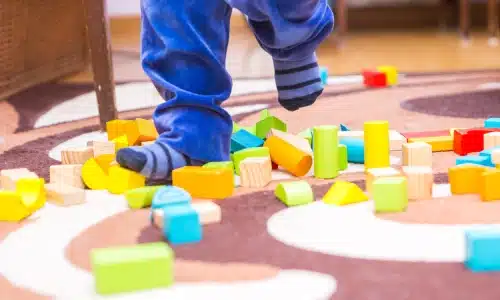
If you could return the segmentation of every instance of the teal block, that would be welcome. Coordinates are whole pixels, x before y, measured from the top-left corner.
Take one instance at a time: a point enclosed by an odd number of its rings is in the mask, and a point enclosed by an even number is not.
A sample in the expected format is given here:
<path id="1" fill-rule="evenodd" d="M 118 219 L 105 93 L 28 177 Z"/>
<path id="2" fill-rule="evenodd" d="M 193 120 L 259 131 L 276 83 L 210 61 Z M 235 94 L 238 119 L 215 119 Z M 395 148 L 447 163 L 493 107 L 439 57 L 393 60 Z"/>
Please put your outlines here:
<path id="1" fill-rule="evenodd" d="M 325 67 L 320 67 L 320 75 L 321 81 L 323 85 L 327 85 L 328 83 L 328 77 L 329 77 L 328 73 L 328 69 Z"/>
<path id="2" fill-rule="evenodd" d="M 350 131 L 350 130 L 346 125 L 342 124 L 340 124 L 340 130 L 343 131 Z"/>
<path id="3" fill-rule="evenodd" d="M 456 165 L 469 164 L 474 164 L 484 166 L 488 166 L 490 160 L 488 156 L 482 155 L 475 156 L 471 155 L 469 156 L 465 156 L 457 157 L 456 160 Z"/>
<path id="4" fill-rule="evenodd" d="M 247 148 L 258 147 L 262 146 L 264 144 L 264 140 L 254 135 L 247 131 L 242 129 L 232 135 L 231 139 L 231 143 L 230 148 L 231 146 L 231 152 L 236 152 Z"/>
<path id="5" fill-rule="evenodd" d="M 465 266 L 470 270 L 474 272 L 500 272 L 500 227 L 485 227 L 483 228 L 479 228 L 467 230 L 465 233 L 466 247 L 466 253 Z"/>
<path id="6" fill-rule="evenodd" d="M 181 188 L 173 186 L 165 186 L 157 190 L 154 196 L 152 202 L 151 208 L 154 209 L 164 208 L 166 206 L 190 204 L 192 199 L 190 194 L 188 192 Z"/>
<path id="7" fill-rule="evenodd" d="M 271 129 L 275 129 L 286 132 L 287 130 L 287 126 L 284 122 L 277 118 L 273 116 L 269 116 L 259 121 L 256 125 L 256 134 L 258 138 L 264 139 L 268 136 L 267 135 Z"/>
<path id="8" fill-rule="evenodd" d="M 484 126 L 486 128 L 500 128 L 500 118 L 490 118 L 486 120 L 485 119 Z"/>
<path id="9" fill-rule="evenodd" d="M 491 167 L 495 167 L 495 165 L 492 161 L 491 159 L 492 151 L 496 149 L 499 149 L 499 147 L 495 147 L 493 148 L 484 150 L 479 153 L 479 156 L 482 156 L 487 157 L 487 165 L 485 166 Z"/>
<path id="10" fill-rule="evenodd" d="M 364 142 L 362 139 L 356 138 L 341 138 L 339 143 L 346 146 L 347 148 L 347 158 L 348 162 L 352 163 L 356 163 L 363 164 L 364 162 Z"/>
<path id="11" fill-rule="evenodd" d="M 202 237 L 202 227 L 198 213 L 188 204 L 184 205 L 168 206 L 163 208 L 164 214 L 164 220 L 163 233 L 165 238 L 173 245 L 189 244 L 201 241 Z"/>

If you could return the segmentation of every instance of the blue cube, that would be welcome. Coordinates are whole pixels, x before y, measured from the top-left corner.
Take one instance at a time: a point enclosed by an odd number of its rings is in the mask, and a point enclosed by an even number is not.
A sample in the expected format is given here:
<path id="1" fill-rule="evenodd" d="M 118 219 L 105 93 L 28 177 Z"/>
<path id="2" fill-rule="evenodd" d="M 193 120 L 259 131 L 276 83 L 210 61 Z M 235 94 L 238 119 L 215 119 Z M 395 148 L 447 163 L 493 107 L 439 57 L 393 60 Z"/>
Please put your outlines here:
<path id="1" fill-rule="evenodd" d="M 341 138 L 339 144 L 344 144 L 347 148 L 347 150 L 348 162 L 353 163 L 360 163 L 360 164 L 364 163 L 364 141 L 363 139 L 355 138 Z"/>
<path id="2" fill-rule="evenodd" d="M 484 126 L 486 128 L 500 128 L 500 118 L 490 118 L 486 120 L 485 119 Z"/>
<path id="3" fill-rule="evenodd" d="M 465 235 L 466 243 L 466 253 L 465 266 L 473 272 L 489 272 L 500 271 L 500 227 L 494 226 L 496 227 L 489 227 L 473 229 L 466 231 Z"/>
<path id="4" fill-rule="evenodd" d="M 163 233 L 165 238 L 173 245 L 189 244 L 201 241 L 202 237 L 202 226 L 200 222 L 200 218 L 198 214 L 188 203 L 184 205 L 168 206 L 163 208 L 164 212 L 164 220 Z"/>
<path id="5" fill-rule="evenodd" d="M 327 85 L 328 83 L 328 77 L 329 77 L 328 73 L 328 69 L 325 67 L 320 67 L 320 75 L 321 81 L 323 85 Z"/>
<path id="6" fill-rule="evenodd" d="M 158 190 L 153 198 L 151 208 L 154 209 L 164 208 L 166 206 L 176 205 L 183 204 L 190 204 L 192 199 L 190 194 L 188 192 L 181 188 L 173 186 L 165 186 Z"/>
<path id="7" fill-rule="evenodd" d="M 264 140 L 243 129 L 241 129 L 232 135 L 231 140 L 231 152 L 235 152 L 249 148 L 257 147 L 261 147 L 264 143 Z"/>
<path id="8" fill-rule="evenodd" d="M 469 164 L 474 164 L 484 166 L 489 166 L 489 157 L 484 155 L 480 155 L 476 156 L 471 155 L 469 156 L 465 156 L 457 157 L 456 160 L 456 165 Z"/>

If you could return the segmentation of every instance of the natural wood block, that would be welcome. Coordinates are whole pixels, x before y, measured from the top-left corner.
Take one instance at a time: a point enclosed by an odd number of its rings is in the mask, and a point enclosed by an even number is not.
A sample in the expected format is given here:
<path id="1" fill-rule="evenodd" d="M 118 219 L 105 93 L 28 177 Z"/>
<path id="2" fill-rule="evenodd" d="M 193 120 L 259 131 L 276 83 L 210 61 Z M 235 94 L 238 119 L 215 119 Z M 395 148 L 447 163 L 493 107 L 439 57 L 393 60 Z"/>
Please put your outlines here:
<path id="1" fill-rule="evenodd" d="M 84 148 L 74 148 L 68 149 L 61 151 L 61 163 L 64 164 L 74 165 L 75 164 L 84 164 L 86 161 L 94 156 L 94 152 L 92 147 L 86 147 Z"/>
<path id="2" fill-rule="evenodd" d="M 65 206 L 81 204 L 85 202 L 85 190 L 82 188 L 77 188 L 69 185 L 58 183 L 50 183 L 45 185 L 45 188 L 48 201 L 61 206 Z"/>
<path id="3" fill-rule="evenodd" d="M 389 130 L 389 138 L 390 150 L 393 151 L 400 151 L 402 150 L 402 146 L 407 140 L 402 134 L 397 131 L 393 130 Z M 350 138 L 355 138 L 364 139 L 364 132 L 362 131 L 339 131 L 338 134 L 339 138 L 341 139 L 345 137 Z"/>
<path id="4" fill-rule="evenodd" d="M 220 206 L 213 202 L 206 200 L 201 201 L 196 201 L 191 204 L 192 208 L 198 213 L 200 220 L 200 224 L 205 225 L 212 224 L 221 222 L 221 210 Z M 153 209 L 151 218 L 152 224 L 158 228 L 163 229 L 164 223 L 164 209 Z"/>
<path id="5" fill-rule="evenodd" d="M 54 183 L 63 184 L 78 188 L 84 188 L 85 186 L 82 180 L 82 164 L 76 165 L 54 165 L 49 168 L 50 183 Z"/>
<path id="6" fill-rule="evenodd" d="M 413 200 L 432 199 L 432 191 L 434 178 L 433 177 L 433 171 L 431 167 L 407 166 L 402 168 L 402 173 L 406 176 L 408 185 L 408 199 Z"/>
<path id="7" fill-rule="evenodd" d="M 490 149 L 495 147 L 500 146 L 500 132 L 489 132 L 491 133 L 486 133 L 484 136 L 484 149 Z"/>
<path id="8" fill-rule="evenodd" d="M 491 161 L 496 165 L 500 165 L 500 149 L 494 149 L 491 153 Z"/>
<path id="9" fill-rule="evenodd" d="M 366 177 L 365 186 L 366 184 L 366 192 L 371 195 L 373 183 L 376 179 L 380 178 L 384 178 L 388 177 L 389 178 L 401 176 L 401 172 L 395 169 L 395 168 L 390 167 L 388 168 L 375 168 L 367 170 Z"/>
<path id="10" fill-rule="evenodd" d="M 267 136 L 267 138 L 271 137 L 272 136 L 276 136 L 287 142 L 292 145 L 301 150 L 312 155 L 313 151 L 310 144 L 308 140 L 302 137 L 292 134 L 276 129 L 272 128 L 269 132 Z"/>
<path id="11" fill-rule="evenodd" d="M 240 173 L 241 185 L 242 187 L 259 188 L 264 187 L 270 183 L 272 179 L 272 169 L 271 160 L 268 158 L 251 157 L 244 160 L 240 163 Z"/>
<path id="12" fill-rule="evenodd" d="M 489 201 L 500 200 L 500 170 L 494 169 L 489 170 L 485 171 L 481 174 L 480 181 L 480 196 L 483 201 Z"/>
<path id="13" fill-rule="evenodd" d="M 93 147 L 94 157 L 98 157 L 102 155 L 114 155 L 116 151 L 116 144 L 112 141 L 94 141 L 93 143 Z"/>
<path id="14" fill-rule="evenodd" d="M 415 142 L 413 143 L 409 143 L 403 144 L 402 150 L 403 162 L 403 166 L 417 166 L 432 167 L 432 148 L 429 144 L 422 142 Z"/>
<path id="15" fill-rule="evenodd" d="M 449 181 L 452 194 L 458 195 L 467 194 L 476 194 L 480 193 L 481 183 L 481 177 L 482 173 L 488 170 L 489 168 L 482 166 L 471 164 L 464 164 L 449 168 L 448 173 Z"/>
<path id="16" fill-rule="evenodd" d="M 0 188 L 7 190 L 13 191 L 16 190 L 16 184 L 18 180 L 23 179 L 34 179 L 38 178 L 37 174 L 36 174 L 25 168 L 20 168 L 18 169 L 8 169 L 0 171 Z"/>

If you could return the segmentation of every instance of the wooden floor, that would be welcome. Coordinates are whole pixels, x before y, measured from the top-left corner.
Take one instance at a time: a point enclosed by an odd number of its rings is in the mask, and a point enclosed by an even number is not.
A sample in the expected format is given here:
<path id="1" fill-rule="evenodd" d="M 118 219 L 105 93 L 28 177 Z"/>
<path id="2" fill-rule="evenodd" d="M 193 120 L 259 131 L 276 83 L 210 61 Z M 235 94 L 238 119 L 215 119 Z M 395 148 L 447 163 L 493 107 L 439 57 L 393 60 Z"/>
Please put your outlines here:
<path id="1" fill-rule="evenodd" d="M 483 32 L 472 33 L 472 40 L 469 45 L 464 45 L 455 32 L 440 32 L 436 29 L 435 31 L 379 32 L 353 32 L 349 33 L 342 48 L 337 47 L 333 36 L 324 42 L 318 51 L 319 60 L 321 65 L 328 67 L 331 74 L 344 74 L 359 73 L 361 69 L 368 68 L 383 64 L 395 65 L 403 72 L 435 72 L 469 70 L 500 69 L 500 47 L 489 46 L 487 34 Z M 256 78 L 273 76 L 272 63 L 268 55 L 261 50 L 245 23 L 238 20 L 232 24 L 232 31 L 227 60 L 227 67 L 234 78 Z M 139 37 L 140 27 L 137 20 L 123 20 L 112 23 L 112 39 L 115 74 L 117 81 L 147 80 L 142 71 L 139 60 Z M 91 72 L 87 71 L 70 77 L 64 80 L 71 82 L 91 82 Z"/>

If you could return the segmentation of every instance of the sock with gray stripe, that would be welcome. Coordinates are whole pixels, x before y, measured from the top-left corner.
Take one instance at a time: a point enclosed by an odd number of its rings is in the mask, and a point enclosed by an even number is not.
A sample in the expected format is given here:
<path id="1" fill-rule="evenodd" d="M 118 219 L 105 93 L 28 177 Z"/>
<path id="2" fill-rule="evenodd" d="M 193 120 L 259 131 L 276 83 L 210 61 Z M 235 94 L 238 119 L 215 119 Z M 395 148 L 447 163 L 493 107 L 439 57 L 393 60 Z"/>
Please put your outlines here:
<path id="1" fill-rule="evenodd" d="M 299 108 L 312 105 L 323 91 L 323 87 L 320 75 L 320 71 L 315 54 L 308 58 L 297 62 L 283 61 L 274 60 L 275 75 L 275 79 L 279 97 L 279 103 L 286 109 L 290 111 L 298 110 Z"/>

